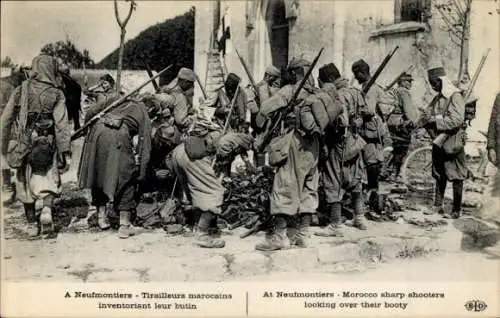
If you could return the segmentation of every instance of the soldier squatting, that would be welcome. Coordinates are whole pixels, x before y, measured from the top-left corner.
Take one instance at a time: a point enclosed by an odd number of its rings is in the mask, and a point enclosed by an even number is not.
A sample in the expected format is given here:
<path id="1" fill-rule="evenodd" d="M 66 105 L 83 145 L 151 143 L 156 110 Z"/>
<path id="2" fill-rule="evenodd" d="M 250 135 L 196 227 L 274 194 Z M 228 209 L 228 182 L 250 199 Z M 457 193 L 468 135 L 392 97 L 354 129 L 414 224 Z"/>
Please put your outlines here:
<path id="1" fill-rule="evenodd" d="M 461 92 L 449 80 L 442 65 L 436 62 L 430 66 L 427 75 L 436 97 L 420 116 L 411 102 L 412 75 L 406 72 L 398 78 L 396 87 L 387 91 L 377 84 L 369 66 L 363 59 L 353 63 L 351 70 L 362 89 L 353 88 L 333 62 L 318 67 L 317 88 L 311 74 L 316 62 L 294 57 L 282 71 L 269 65 L 262 81 L 252 87 L 241 87 L 241 76 L 230 72 L 216 95 L 205 100 L 204 104 L 215 109 L 213 118 L 202 117 L 193 105 L 193 91 L 197 76 L 191 69 L 181 68 L 176 79 L 153 94 L 142 95 L 134 94 L 122 101 L 132 88 L 116 87 L 112 75 L 103 76 L 98 86 L 85 93 L 96 101 L 85 115 L 83 136 L 85 140 L 78 168 L 79 187 L 91 190 L 92 203 L 97 209 L 98 225 L 103 231 L 110 228 L 109 210 L 115 211 L 119 219 L 118 236 L 125 239 L 137 233 L 133 220 L 141 190 L 165 180 L 154 171 L 165 170 L 175 177 L 175 194 L 182 204 L 202 211 L 195 229 L 195 244 L 207 248 L 224 248 L 225 242 L 214 235 L 224 198 L 221 176 L 229 176 L 231 163 L 239 154 L 248 162 L 247 152 L 252 149 L 257 170 L 266 164 L 266 152 L 275 174 L 270 198 L 270 214 L 273 220 L 267 225 L 265 240 L 255 246 L 257 250 L 270 251 L 307 246 L 312 218 L 318 207 L 318 191 L 324 191 L 330 224 L 312 234 L 326 237 L 343 236 L 342 206 L 344 194 L 349 194 L 354 212 L 353 226 L 362 231 L 368 228 L 364 198 L 377 202 L 380 177 L 398 181 L 402 162 L 408 152 L 412 134 L 420 121 L 432 137 L 444 133 L 458 137 L 433 148 L 433 176 L 437 184 L 432 213 L 439 213 L 448 218 L 459 218 L 461 214 L 463 183 L 468 176 L 464 148 L 465 102 Z M 15 188 L 15 197 L 24 204 L 27 234 L 33 238 L 42 235 L 42 226 L 50 230 L 53 224 L 54 200 L 61 192 L 60 175 L 69 168 L 71 157 L 71 127 L 69 119 L 76 106 L 68 106 L 69 72 L 60 60 L 46 54 L 34 58 L 26 77 L 10 83 L 10 91 L 2 90 L 2 145 L 4 186 Z M 498 165 L 498 115 L 493 115 L 488 145 L 490 161 Z M 447 182 L 453 183 L 453 203 L 450 211 L 442 205 Z M 383 173 L 382 166 L 391 155 L 393 165 L 389 175 Z M 104 114 L 100 113 L 117 101 L 121 102 Z M 10 169 L 15 170 L 15 179 L 10 181 Z M 77 118 L 73 128 L 77 129 L 81 126 Z M 323 189 L 318 188 L 322 178 Z M 496 99 L 494 111 L 499 107 Z"/>

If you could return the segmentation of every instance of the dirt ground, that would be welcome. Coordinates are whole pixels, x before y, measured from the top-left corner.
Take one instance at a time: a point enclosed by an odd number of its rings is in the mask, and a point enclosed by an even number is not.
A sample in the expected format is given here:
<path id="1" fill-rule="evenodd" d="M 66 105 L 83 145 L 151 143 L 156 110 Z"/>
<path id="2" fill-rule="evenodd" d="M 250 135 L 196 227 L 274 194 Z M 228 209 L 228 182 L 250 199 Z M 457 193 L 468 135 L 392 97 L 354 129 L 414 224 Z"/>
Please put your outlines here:
<path id="1" fill-rule="evenodd" d="M 307 248 L 268 253 L 255 251 L 254 245 L 264 239 L 263 232 L 245 239 L 238 238 L 243 230 L 223 231 L 222 238 L 227 241 L 224 249 L 202 249 L 195 246 L 191 231 L 173 236 L 162 229 L 147 230 L 127 240 L 120 240 L 114 230 L 103 232 L 89 229 L 87 219 L 90 215 L 88 207 L 80 207 L 56 216 L 60 230 L 55 238 L 41 240 L 26 240 L 19 232 L 24 223 L 22 204 L 3 209 L 4 235 L 2 251 L 5 279 L 12 281 L 36 280 L 41 281 L 108 282 L 205 281 L 266 280 L 339 279 L 343 277 L 379 277 L 402 279 L 408 269 L 416 280 L 430 272 L 438 279 L 442 276 L 475 280 L 492 278 L 484 272 L 499 265 L 500 252 L 471 253 L 474 243 L 472 238 L 463 237 L 449 222 L 437 217 L 426 217 L 422 213 L 430 203 L 430 197 L 406 196 L 407 207 L 394 222 L 369 222 L 369 230 L 363 231 L 347 226 L 345 238 L 326 238 L 312 237 Z M 77 161 L 80 155 L 81 143 L 76 143 L 72 170 L 62 177 L 66 187 L 75 187 Z M 468 203 L 480 201 L 480 184 L 469 182 L 466 186 L 465 198 Z M 460 264 L 460 267 L 454 267 L 453 271 L 447 271 L 446 264 Z"/>

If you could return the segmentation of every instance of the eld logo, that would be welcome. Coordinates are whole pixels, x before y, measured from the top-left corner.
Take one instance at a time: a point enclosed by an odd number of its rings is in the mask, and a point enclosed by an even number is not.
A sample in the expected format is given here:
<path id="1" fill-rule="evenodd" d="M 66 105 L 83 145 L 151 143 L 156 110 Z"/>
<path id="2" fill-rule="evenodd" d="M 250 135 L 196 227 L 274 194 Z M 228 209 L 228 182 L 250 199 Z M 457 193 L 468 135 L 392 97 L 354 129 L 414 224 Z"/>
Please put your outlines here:
<path id="1" fill-rule="evenodd" d="M 467 311 L 476 312 L 480 312 L 484 311 L 487 307 L 486 303 L 484 301 L 476 300 L 470 300 L 472 301 L 468 301 L 465 305 L 465 307 Z"/>

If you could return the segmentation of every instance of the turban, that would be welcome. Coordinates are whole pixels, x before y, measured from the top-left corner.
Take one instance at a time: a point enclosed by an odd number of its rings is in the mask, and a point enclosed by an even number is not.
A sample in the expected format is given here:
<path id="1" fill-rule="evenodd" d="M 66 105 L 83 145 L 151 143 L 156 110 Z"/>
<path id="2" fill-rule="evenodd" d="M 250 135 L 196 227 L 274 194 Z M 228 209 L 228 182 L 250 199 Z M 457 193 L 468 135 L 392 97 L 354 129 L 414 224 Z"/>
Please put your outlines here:
<path id="1" fill-rule="evenodd" d="M 185 67 L 181 68 L 177 76 L 180 80 L 181 79 L 193 82 L 195 81 L 195 75 L 193 71 L 187 68 L 183 68 Z"/>
<path id="2" fill-rule="evenodd" d="M 269 66 L 265 69 L 265 73 L 273 76 L 279 77 L 281 74 L 280 75 L 280 70 L 277 68 L 271 65 L 272 66 Z"/>
<path id="3" fill-rule="evenodd" d="M 101 81 L 105 81 L 109 82 L 112 86 L 115 84 L 115 81 L 113 77 L 108 73 L 104 75 L 99 78 Z"/>
<path id="4" fill-rule="evenodd" d="M 241 80 L 241 78 L 237 75 L 233 73 L 229 73 L 226 79 L 225 84 L 226 87 L 237 87 L 239 84 Z"/>
<path id="5" fill-rule="evenodd" d="M 302 58 L 292 58 L 288 65 L 288 69 L 294 69 L 302 67 L 307 67 L 311 66 L 311 63 L 308 61 Z"/>
<path id="6" fill-rule="evenodd" d="M 362 59 L 359 60 L 353 63 L 352 67 L 352 71 L 353 73 L 357 73 L 361 72 L 364 73 L 368 73 L 370 72 L 370 68 L 368 64 Z"/>
<path id="7" fill-rule="evenodd" d="M 323 83 L 332 82 L 339 78 L 340 74 L 337 68 L 333 63 L 328 63 L 330 64 L 325 65 L 319 69 L 319 78 Z"/>

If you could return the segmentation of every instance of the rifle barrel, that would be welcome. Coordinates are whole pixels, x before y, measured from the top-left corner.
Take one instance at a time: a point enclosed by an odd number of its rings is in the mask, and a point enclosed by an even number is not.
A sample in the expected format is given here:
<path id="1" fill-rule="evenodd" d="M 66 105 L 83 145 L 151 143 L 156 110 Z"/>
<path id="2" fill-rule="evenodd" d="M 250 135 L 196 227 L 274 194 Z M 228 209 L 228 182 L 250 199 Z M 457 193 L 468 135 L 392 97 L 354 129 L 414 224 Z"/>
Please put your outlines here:
<path id="1" fill-rule="evenodd" d="M 491 49 L 489 47 L 486 52 L 483 55 L 477 68 L 475 73 L 474 74 L 470 84 L 468 88 L 464 97 L 466 102 L 468 98 L 469 98 L 476 83 L 481 71 L 484 66 L 486 60 Z"/>
<path id="2" fill-rule="evenodd" d="M 252 87 L 254 91 L 255 92 L 257 105 L 260 107 L 260 98 L 258 94 L 257 87 L 254 79 L 244 59 L 242 58 L 237 49 L 235 49 L 235 51 L 246 73 Z"/>
<path id="3" fill-rule="evenodd" d="M 414 66 L 412 64 L 411 66 L 399 74 L 390 84 L 386 86 L 385 91 L 389 91 L 399 80 L 405 73 L 410 73 Z"/>
<path id="4" fill-rule="evenodd" d="M 365 87 L 362 91 L 362 95 L 365 96 L 369 91 L 389 61 L 393 56 L 399 48 L 399 46 L 396 46 L 391 53 L 388 54 L 381 63 L 373 75 L 370 79 Z"/>
<path id="5" fill-rule="evenodd" d="M 146 68 L 147 73 L 150 79 L 151 78 L 154 76 L 150 67 L 148 63 L 146 62 L 144 62 L 144 64 Z M 152 83 L 156 92 L 160 92 L 160 89 L 157 83 L 153 80 Z"/>

